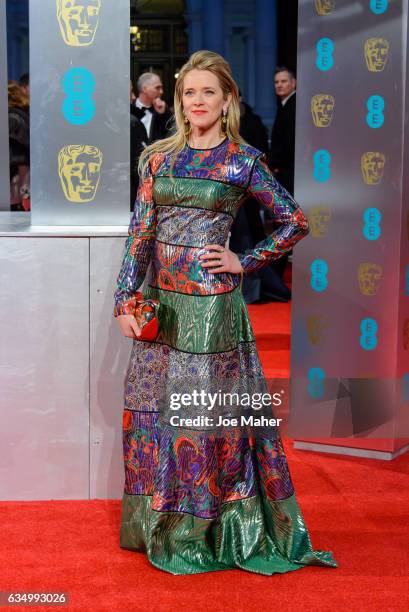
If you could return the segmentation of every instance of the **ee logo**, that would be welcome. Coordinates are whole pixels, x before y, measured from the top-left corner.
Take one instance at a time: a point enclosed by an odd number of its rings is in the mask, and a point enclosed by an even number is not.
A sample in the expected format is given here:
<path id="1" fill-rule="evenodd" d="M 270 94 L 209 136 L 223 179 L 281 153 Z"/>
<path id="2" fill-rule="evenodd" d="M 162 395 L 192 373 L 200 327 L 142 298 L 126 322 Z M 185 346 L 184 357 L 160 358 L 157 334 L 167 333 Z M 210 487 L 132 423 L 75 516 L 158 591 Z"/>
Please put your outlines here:
<path id="1" fill-rule="evenodd" d="M 314 179 L 318 182 L 323 183 L 329 180 L 331 176 L 331 160 L 332 162 L 331 154 L 326 150 L 322 149 L 316 151 L 313 157 L 313 175 Z"/>
<path id="2" fill-rule="evenodd" d="M 328 71 L 332 68 L 334 64 L 333 53 L 334 49 L 334 45 L 333 41 L 329 38 L 321 38 L 316 45 L 316 66 L 319 70 L 324 71 Z"/>
<path id="3" fill-rule="evenodd" d="M 66 72 L 62 80 L 63 90 L 66 96 L 62 106 L 62 112 L 66 120 L 73 125 L 83 125 L 92 120 L 95 114 L 95 102 L 92 97 L 95 87 L 95 80 L 92 73 L 85 68 L 79 67 L 70 69 Z"/>
<path id="4" fill-rule="evenodd" d="M 362 231 L 363 235 L 366 239 L 371 241 L 376 240 L 381 236 L 381 230 L 380 223 L 382 216 L 380 211 L 376 208 L 367 208 L 363 214 L 363 222 L 364 222 Z"/>
<path id="5" fill-rule="evenodd" d="M 388 8 L 388 0 L 370 0 L 370 10 L 375 14 L 382 14 L 386 12 Z"/>
<path id="6" fill-rule="evenodd" d="M 314 399 L 318 399 L 322 397 L 324 393 L 324 385 L 325 373 L 323 369 L 319 367 L 314 367 L 309 369 L 307 377 L 309 382 L 307 388 L 308 393 L 310 397 Z"/>
<path id="7" fill-rule="evenodd" d="M 317 292 L 322 292 L 327 289 L 328 285 L 328 281 L 327 277 L 328 271 L 328 265 L 326 261 L 322 259 L 316 259 L 311 263 L 310 268 L 311 273 L 310 284 L 313 290 Z"/>
<path id="8" fill-rule="evenodd" d="M 381 96 L 377 95 L 373 95 L 368 98 L 366 106 L 368 111 L 366 119 L 368 126 L 374 129 L 380 128 L 384 123 L 384 114 L 385 104 L 384 100 Z"/>
<path id="9" fill-rule="evenodd" d="M 360 344 L 363 349 L 367 350 L 371 350 L 375 349 L 378 343 L 378 340 L 376 335 L 378 330 L 378 325 L 375 319 L 370 318 L 366 318 L 361 321 L 360 328 L 361 333 L 360 340 Z"/>

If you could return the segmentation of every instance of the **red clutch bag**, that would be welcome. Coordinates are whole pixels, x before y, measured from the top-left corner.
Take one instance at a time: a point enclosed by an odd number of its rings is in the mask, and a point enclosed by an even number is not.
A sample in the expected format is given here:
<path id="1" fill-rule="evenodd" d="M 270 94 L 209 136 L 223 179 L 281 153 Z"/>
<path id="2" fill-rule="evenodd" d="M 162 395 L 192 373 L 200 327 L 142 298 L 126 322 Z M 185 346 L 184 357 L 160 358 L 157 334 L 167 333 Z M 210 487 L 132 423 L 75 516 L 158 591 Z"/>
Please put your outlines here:
<path id="1" fill-rule="evenodd" d="M 155 339 L 158 333 L 158 315 L 159 304 L 158 300 L 151 299 L 143 300 L 142 294 L 138 292 L 137 298 L 142 298 L 137 300 L 134 315 L 141 332 L 140 336 L 137 336 L 137 339 L 150 341 Z"/>

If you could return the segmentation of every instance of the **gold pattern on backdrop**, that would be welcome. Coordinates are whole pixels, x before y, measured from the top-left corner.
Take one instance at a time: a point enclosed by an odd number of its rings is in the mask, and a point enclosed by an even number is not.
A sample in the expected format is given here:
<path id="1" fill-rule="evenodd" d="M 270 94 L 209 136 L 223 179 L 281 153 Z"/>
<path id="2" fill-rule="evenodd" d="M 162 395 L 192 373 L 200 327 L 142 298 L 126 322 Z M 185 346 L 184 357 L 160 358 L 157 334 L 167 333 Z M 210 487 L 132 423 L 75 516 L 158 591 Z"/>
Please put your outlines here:
<path id="1" fill-rule="evenodd" d="M 374 72 L 380 72 L 384 70 L 388 59 L 390 44 L 385 38 L 370 38 L 365 41 L 364 49 L 366 64 L 369 71 Z"/>
<path id="2" fill-rule="evenodd" d="M 382 181 L 386 159 L 384 154 L 380 152 L 367 152 L 362 155 L 361 160 L 361 168 L 364 182 L 368 185 L 378 185 Z"/>
<path id="3" fill-rule="evenodd" d="M 331 13 L 334 9 L 335 7 L 335 0 L 315 0 L 315 6 L 317 14 L 321 16 L 327 15 Z"/>
<path id="4" fill-rule="evenodd" d="M 329 223 L 331 218 L 331 212 L 329 207 L 325 205 L 318 205 L 310 209 L 308 216 L 310 227 L 311 235 L 315 238 L 319 238 L 327 235 Z"/>
<path id="5" fill-rule="evenodd" d="M 323 315 L 309 315 L 306 320 L 306 327 L 309 341 L 311 345 L 318 346 L 323 344 L 329 324 L 327 317 Z"/>
<path id="6" fill-rule="evenodd" d="M 58 171 L 63 191 L 67 200 L 77 203 L 91 202 L 95 197 L 100 178 L 100 173 L 103 155 L 101 151 L 96 147 L 87 145 L 68 145 L 60 150 L 58 158 Z"/>
<path id="7" fill-rule="evenodd" d="M 335 105 L 335 99 L 332 95 L 328 94 L 317 94 L 312 97 L 311 102 L 311 111 L 313 120 L 316 127 L 324 128 L 330 126 L 333 117 Z"/>
<path id="8" fill-rule="evenodd" d="M 57 14 L 57 19 L 59 24 L 62 37 L 66 44 L 72 46 L 87 46 L 93 43 L 98 24 L 101 5 L 101 0 L 56 0 Z"/>
<path id="9" fill-rule="evenodd" d="M 358 278 L 360 290 L 363 295 L 370 296 L 376 295 L 379 289 L 382 277 L 383 269 L 381 265 L 374 263 L 366 262 L 359 265 L 358 270 Z"/>

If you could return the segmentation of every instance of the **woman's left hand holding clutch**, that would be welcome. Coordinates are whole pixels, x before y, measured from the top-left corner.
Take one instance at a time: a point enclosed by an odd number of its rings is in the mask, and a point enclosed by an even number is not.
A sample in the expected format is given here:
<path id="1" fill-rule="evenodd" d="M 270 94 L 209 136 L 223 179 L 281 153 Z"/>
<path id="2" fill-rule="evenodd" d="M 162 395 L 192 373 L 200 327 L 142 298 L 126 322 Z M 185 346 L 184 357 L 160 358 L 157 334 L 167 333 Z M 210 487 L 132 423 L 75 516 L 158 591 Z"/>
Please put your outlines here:
<path id="1" fill-rule="evenodd" d="M 123 315 L 118 315 L 116 318 L 122 333 L 126 337 L 136 339 L 140 336 L 141 330 L 134 316 L 135 315 L 129 315 L 125 314 Z"/>

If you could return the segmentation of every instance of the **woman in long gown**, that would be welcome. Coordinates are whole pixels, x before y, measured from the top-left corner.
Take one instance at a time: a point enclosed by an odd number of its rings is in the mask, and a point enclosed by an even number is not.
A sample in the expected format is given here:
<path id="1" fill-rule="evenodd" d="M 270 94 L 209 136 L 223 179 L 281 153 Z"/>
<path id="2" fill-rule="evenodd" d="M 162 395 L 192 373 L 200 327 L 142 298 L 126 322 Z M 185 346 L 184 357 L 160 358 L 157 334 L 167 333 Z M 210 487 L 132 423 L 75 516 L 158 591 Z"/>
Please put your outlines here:
<path id="1" fill-rule="evenodd" d="M 125 475 L 120 542 L 120 547 L 146 553 L 153 566 L 177 575 L 237 568 L 267 575 L 295 570 L 306 565 L 337 566 L 330 552 L 314 551 L 295 495 L 278 428 L 270 428 L 269 435 L 247 436 L 234 428 L 220 431 L 172 426 L 161 411 L 159 401 L 167 384 L 181 384 L 190 374 L 195 380 L 244 382 L 264 377 L 240 284 L 241 276 L 258 269 L 290 250 L 308 231 L 308 222 L 299 206 L 273 177 L 261 152 L 242 141 L 238 131 L 240 117 L 238 91 L 227 62 L 215 52 L 201 51 L 194 53 L 178 74 L 174 98 L 176 134 L 147 148 L 140 159 L 141 180 L 115 294 L 115 313 L 123 335 L 134 339 L 126 381 L 123 432 Z M 282 225 L 249 253 L 237 255 L 225 247 L 232 220 L 249 194 L 271 210 Z M 137 340 L 140 330 L 133 315 L 141 284 L 144 297 L 159 300 L 159 333 L 154 341 Z"/>

